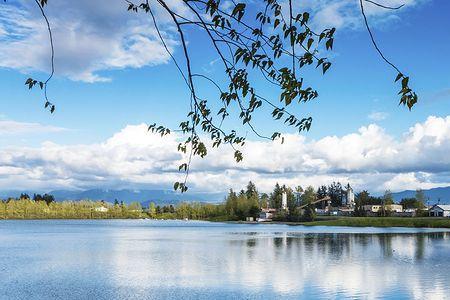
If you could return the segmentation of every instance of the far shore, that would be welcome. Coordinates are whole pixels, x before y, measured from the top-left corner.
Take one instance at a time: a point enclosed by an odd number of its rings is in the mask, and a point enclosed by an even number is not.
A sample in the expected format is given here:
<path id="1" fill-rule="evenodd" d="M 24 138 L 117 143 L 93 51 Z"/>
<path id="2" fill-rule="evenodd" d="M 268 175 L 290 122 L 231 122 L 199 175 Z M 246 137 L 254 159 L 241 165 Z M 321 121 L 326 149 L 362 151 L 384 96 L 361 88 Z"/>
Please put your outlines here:
<path id="1" fill-rule="evenodd" d="M 450 228 L 450 218 L 424 217 L 318 217 L 315 221 L 309 222 L 297 222 L 281 221 L 261 222 L 252 221 L 254 222 L 242 221 L 225 221 L 226 223 L 245 224 L 278 224 L 312 226 L 336 226 L 359 227 L 404 227 L 427 228 Z"/>
<path id="2" fill-rule="evenodd" d="M 399 227 L 422 228 L 441 228 L 446 229 L 450 228 L 450 218 L 428 217 L 346 217 L 342 216 L 338 217 L 326 216 L 321 216 L 310 222 L 271 221 L 269 222 L 245 221 L 228 220 L 220 218 L 221 219 L 205 219 L 201 220 L 189 219 L 189 221 L 206 221 L 218 223 L 239 224 L 251 224 L 255 225 L 264 224 L 280 224 L 296 226 L 334 226 L 357 227 Z M 162 221 L 167 220 L 171 220 L 186 221 L 186 219 L 156 219 L 138 217 L 136 218 L 28 218 L 16 218 L 0 219 L 0 222 L 4 220 L 133 220 L 158 220 Z"/>

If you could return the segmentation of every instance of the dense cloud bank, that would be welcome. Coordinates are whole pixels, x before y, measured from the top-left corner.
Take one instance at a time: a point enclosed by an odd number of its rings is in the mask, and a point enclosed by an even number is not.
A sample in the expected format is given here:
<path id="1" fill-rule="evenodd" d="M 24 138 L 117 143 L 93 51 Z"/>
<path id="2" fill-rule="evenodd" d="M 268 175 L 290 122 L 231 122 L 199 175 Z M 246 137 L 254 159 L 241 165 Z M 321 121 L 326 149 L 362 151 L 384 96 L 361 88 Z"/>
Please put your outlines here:
<path id="1" fill-rule="evenodd" d="M 255 181 L 261 191 L 269 191 L 277 181 L 291 186 L 328 184 L 333 181 L 349 182 L 358 189 L 367 189 L 374 191 L 426 188 L 449 185 L 450 181 L 449 171 L 450 165 L 450 116 L 443 118 L 430 116 L 425 122 L 415 124 L 399 138 L 394 137 L 377 125 L 362 126 L 357 132 L 341 136 L 327 136 L 318 140 L 310 140 L 298 134 L 286 134 L 285 143 L 262 141 L 248 141 L 243 149 L 244 161 L 238 164 L 234 162 L 232 151 L 226 147 L 212 150 L 205 159 L 195 158 L 189 180 L 191 188 L 198 191 L 226 191 L 229 187 L 240 188 L 249 180 Z M 179 141 L 176 135 L 162 137 L 148 133 L 146 124 L 127 126 L 102 143 L 74 145 L 62 145 L 51 142 L 45 142 L 37 148 L 17 147 L 8 147 L 0 150 L 0 189 L 23 188 L 48 188 L 135 187 L 155 187 L 170 188 L 174 182 L 183 178 L 177 166 L 185 160 L 176 150 Z"/>

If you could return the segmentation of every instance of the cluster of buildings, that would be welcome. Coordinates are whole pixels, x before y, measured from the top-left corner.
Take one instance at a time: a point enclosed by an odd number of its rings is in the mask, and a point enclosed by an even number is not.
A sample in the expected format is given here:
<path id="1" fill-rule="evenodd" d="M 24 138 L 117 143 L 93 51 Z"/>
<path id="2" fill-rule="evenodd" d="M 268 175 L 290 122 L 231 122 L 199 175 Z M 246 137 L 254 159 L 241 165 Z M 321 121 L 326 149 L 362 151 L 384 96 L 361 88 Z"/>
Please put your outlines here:
<path id="1" fill-rule="evenodd" d="M 355 211 L 355 196 L 352 187 L 348 184 L 347 184 L 343 201 L 342 206 L 338 207 L 333 207 L 331 204 L 331 199 L 327 197 L 317 200 L 312 204 L 323 202 L 323 208 L 316 208 L 315 210 L 317 215 L 352 216 Z M 382 213 L 388 211 L 392 215 L 396 216 L 411 217 L 417 215 L 417 209 L 404 209 L 402 205 L 398 204 L 389 204 L 383 205 L 379 204 L 377 205 L 365 205 L 361 208 L 367 216 L 378 216 Z M 430 217 L 450 217 L 450 205 L 435 204 L 435 205 L 422 209 L 427 212 Z M 278 211 L 277 209 L 266 207 L 268 208 L 262 208 L 258 220 L 259 222 L 270 221 Z M 288 211 L 287 202 L 287 195 L 285 191 L 282 195 L 282 200 L 281 211 Z"/>
<path id="2" fill-rule="evenodd" d="M 259 222 L 272 221 L 273 217 L 277 213 L 277 209 L 266 207 L 268 208 L 261 208 L 261 211 L 258 219 L 256 220 Z M 284 211 L 288 211 L 287 200 L 287 194 L 288 193 L 284 192 L 282 193 L 282 197 L 281 210 Z M 247 218 L 247 221 L 253 221 L 253 218 Z"/>

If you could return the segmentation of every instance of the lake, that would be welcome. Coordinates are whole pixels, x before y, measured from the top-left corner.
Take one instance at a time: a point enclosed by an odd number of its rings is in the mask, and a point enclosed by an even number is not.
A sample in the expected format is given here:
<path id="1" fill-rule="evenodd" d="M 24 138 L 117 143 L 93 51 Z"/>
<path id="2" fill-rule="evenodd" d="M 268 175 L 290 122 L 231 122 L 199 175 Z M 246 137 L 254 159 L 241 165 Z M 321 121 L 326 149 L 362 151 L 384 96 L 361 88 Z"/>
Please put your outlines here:
<path id="1" fill-rule="evenodd" d="M 119 220 L 54 220 L 14 221 L 0 221 L 0 299 L 235 299 L 239 298 L 250 299 L 340 299 L 344 298 L 371 299 L 377 298 L 396 299 L 450 299 L 450 231 L 443 229 L 318 227 L 293 226 L 272 224 L 233 224 L 185 221 Z"/>

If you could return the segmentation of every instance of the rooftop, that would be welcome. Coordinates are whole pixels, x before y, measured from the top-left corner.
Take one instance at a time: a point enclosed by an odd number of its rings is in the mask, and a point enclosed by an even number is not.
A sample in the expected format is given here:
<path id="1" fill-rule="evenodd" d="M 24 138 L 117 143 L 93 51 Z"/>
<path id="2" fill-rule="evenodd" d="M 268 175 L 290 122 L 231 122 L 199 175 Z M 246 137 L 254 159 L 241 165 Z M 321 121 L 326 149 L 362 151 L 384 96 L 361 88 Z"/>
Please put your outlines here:
<path id="1" fill-rule="evenodd" d="M 448 211 L 446 210 L 450 210 L 450 205 L 445 205 L 437 204 L 435 205 L 431 208 L 436 207 L 438 207 L 442 209 Z"/>

